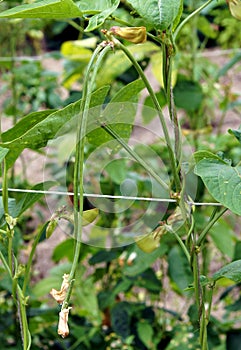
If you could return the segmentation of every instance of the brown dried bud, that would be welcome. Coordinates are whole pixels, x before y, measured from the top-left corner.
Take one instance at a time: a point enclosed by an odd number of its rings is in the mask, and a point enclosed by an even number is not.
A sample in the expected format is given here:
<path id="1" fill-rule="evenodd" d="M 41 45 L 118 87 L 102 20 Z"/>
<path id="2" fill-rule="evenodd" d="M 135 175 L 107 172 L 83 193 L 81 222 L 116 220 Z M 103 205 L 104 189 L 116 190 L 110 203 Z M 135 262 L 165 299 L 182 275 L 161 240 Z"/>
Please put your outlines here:
<path id="1" fill-rule="evenodd" d="M 53 288 L 50 292 L 50 293 L 55 300 L 60 304 L 62 304 L 66 296 L 67 291 L 69 287 L 69 274 L 64 274 L 63 276 L 63 280 L 60 291 L 57 291 L 57 290 Z"/>
<path id="2" fill-rule="evenodd" d="M 69 334 L 68 319 L 69 311 L 71 308 L 72 307 L 67 307 L 69 308 L 62 309 L 59 314 L 58 332 L 59 335 L 63 338 L 67 337 Z"/>
<path id="3" fill-rule="evenodd" d="M 115 26 L 110 29 L 110 33 L 114 35 L 118 36 L 131 42 L 136 44 L 140 43 L 144 43 L 146 40 L 146 28 L 142 26 L 140 27 L 121 27 Z"/>

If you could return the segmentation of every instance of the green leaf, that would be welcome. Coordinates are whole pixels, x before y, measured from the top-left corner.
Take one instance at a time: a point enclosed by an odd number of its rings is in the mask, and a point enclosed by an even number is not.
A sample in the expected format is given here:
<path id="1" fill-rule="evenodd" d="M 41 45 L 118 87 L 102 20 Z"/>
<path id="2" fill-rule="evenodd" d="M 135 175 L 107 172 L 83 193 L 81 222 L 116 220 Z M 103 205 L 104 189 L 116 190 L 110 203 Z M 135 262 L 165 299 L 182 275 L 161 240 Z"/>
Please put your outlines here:
<path id="1" fill-rule="evenodd" d="M 65 264 L 58 265 L 52 268 L 49 272 L 50 276 L 46 278 L 39 281 L 32 289 L 33 292 L 36 297 L 40 297 L 48 295 L 51 289 L 54 288 L 59 291 L 63 279 L 62 276 L 66 273 L 68 273 L 71 269 L 71 264 L 69 263 L 63 263 Z"/>
<path id="2" fill-rule="evenodd" d="M 112 128 L 118 135 L 124 139 L 128 140 L 130 136 L 132 129 L 132 125 L 134 121 L 136 113 L 137 105 L 129 102 L 137 102 L 138 97 L 138 93 L 145 87 L 142 81 L 138 79 L 132 82 L 121 89 L 112 99 L 108 104 L 105 109 L 102 113 L 101 118 L 99 118 L 99 123 L 101 121 Z M 113 137 L 106 132 L 103 128 L 99 127 L 91 131 L 88 135 L 88 141 L 95 146 L 99 146 L 103 144 L 113 140 Z"/>
<path id="3" fill-rule="evenodd" d="M 109 0 L 111 1 L 106 1 L 106 8 L 102 8 L 101 12 L 95 15 L 90 18 L 89 23 L 85 31 L 88 32 L 92 31 L 101 26 L 105 21 L 117 8 L 120 2 L 120 0 Z"/>
<path id="4" fill-rule="evenodd" d="M 137 330 L 138 336 L 140 339 L 148 349 L 151 349 L 152 347 L 152 341 L 154 333 L 153 329 L 150 324 L 146 321 L 141 321 L 137 323 Z"/>
<path id="5" fill-rule="evenodd" d="M 197 163 L 194 170 L 195 174 L 201 177 L 205 185 L 212 196 L 216 200 L 228 208 L 236 214 L 241 215 L 241 166 L 232 167 L 232 166 L 218 159 L 209 158 L 203 159 Z"/>
<path id="6" fill-rule="evenodd" d="M 118 251 L 113 250 L 107 251 L 109 250 L 100 250 L 90 258 L 89 263 L 90 265 L 94 265 L 100 263 L 106 262 L 110 262 L 118 257 Z"/>
<path id="7" fill-rule="evenodd" d="M 37 1 L 33 3 L 26 4 L 17 6 L 11 9 L 9 9 L 0 13 L 0 18 L 37 18 L 60 19 L 80 17 L 82 16 L 82 12 L 75 3 L 71 0 L 45 0 L 41 1 Z"/>
<path id="8" fill-rule="evenodd" d="M 216 246 L 222 253 L 226 255 L 232 259 L 234 255 L 235 241 L 235 235 L 233 231 L 233 228 L 222 218 L 220 218 L 218 222 L 217 221 L 213 227 L 212 227 L 210 231 L 210 235 Z"/>
<path id="9" fill-rule="evenodd" d="M 170 251 L 168 255 L 168 273 L 171 279 L 175 284 L 176 289 L 179 293 L 183 293 L 184 289 L 192 282 L 192 274 L 190 268 L 189 263 L 181 248 L 182 247 L 180 247 L 176 245 Z"/>
<path id="10" fill-rule="evenodd" d="M 74 291 L 74 295 L 77 299 L 80 306 L 78 312 L 78 314 L 80 314 L 87 317 L 96 323 L 101 321 L 100 316 L 97 297 L 96 294 L 95 286 L 92 277 L 85 277 L 85 278 L 80 285 L 80 282 L 76 287 Z"/>
<path id="11" fill-rule="evenodd" d="M 38 149 L 47 145 L 48 141 L 60 136 L 58 131 L 61 129 L 65 132 L 73 127 L 70 122 L 72 120 L 76 123 L 74 117 L 78 116 L 80 108 L 81 100 L 77 101 L 60 110 L 52 112 L 48 111 L 44 112 L 31 113 L 17 123 L 13 128 L 2 134 L 2 138 L 4 142 L 1 146 L 11 149 L 10 150 L 6 157 L 7 161 L 7 167 L 10 168 L 18 156 L 25 148 Z M 104 86 L 92 93 L 90 108 L 101 105 L 103 103 L 109 88 L 108 86 Z M 97 112 L 96 110 L 94 116 Z"/>
<path id="12" fill-rule="evenodd" d="M 217 155 L 205 150 L 203 150 L 195 152 L 193 156 L 194 156 L 195 162 L 197 163 L 204 159 L 213 159 L 219 161 L 224 164 L 227 164 L 224 160 Z"/>
<path id="13" fill-rule="evenodd" d="M 8 201 L 8 205 L 9 215 L 10 215 L 15 218 L 16 216 L 16 200 L 13 198 L 9 198 Z M 4 207 L 3 204 L 2 196 L 0 196 L 0 221 L 1 221 L 5 213 Z"/>
<path id="14" fill-rule="evenodd" d="M 41 198 L 44 194 L 42 193 L 26 193 L 23 197 L 17 204 L 15 209 L 16 211 L 16 216 L 19 216 L 29 208 Z M 31 188 L 31 190 L 36 191 L 45 191 L 57 184 L 53 181 L 48 181 L 41 183 L 37 184 Z"/>
<path id="15" fill-rule="evenodd" d="M 147 1 L 139 0 L 128 0 L 128 2 L 137 12 L 137 13 L 149 23 L 156 29 L 165 30 L 169 28 L 174 22 L 177 16 L 180 16 L 180 9 L 182 5 L 182 0 L 171 0 L 173 1 L 165 0 L 145 0 Z"/>
<path id="16" fill-rule="evenodd" d="M 109 175 L 112 181 L 119 185 L 126 179 L 127 173 L 126 160 L 124 159 L 114 159 L 114 160 L 107 164 L 107 165 L 105 168 L 105 169 Z"/>
<path id="17" fill-rule="evenodd" d="M 102 86 L 106 84 L 111 84 L 115 78 L 119 76 L 133 65 L 123 52 L 118 50 L 110 54 L 102 65 L 102 69 L 98 73 L 98 75 L 96 80 L 97 86 Z M 149 42 L 137 45 L 128 45 L 128 49 L 135 57 L 137 61 L 141 61 L 147 56 L 155 52 L 160 50 L 156 44 Z"/>
<path id="18" fill-rule="evenodd" d="M 228 130 L 228 131 L 230 134 L 235 136 L 240 143 L 241 143 L 241 128 L 237 130 L 231 129 Z"/>
<path id="19" fill-rule="evenodd" d="M 147 289 L 150 292 L 154 294 L 159 294 L 161 290 L 162 286 L 161 282 L 160 281 L 157 277 L 155 273 L 152 268 L 149 268 L 143 272 L 139 275 L 137 275 L 135 280 L 134 283 L 136 286 Z"/>
<path id="20" fill-rule="evenodd" d="M 0 147 L 0 161 L 1 163 L 9 151 L 9 149 Z"/>
<path id="21" fill-rule="evenodd" d="M 111 324 L 113 329 L 115 333 L 119 335 L 124 339 L 126 339 L 130 334 L 130 324 L 131 320 L 130 313 L 130 308 L 129 303 L 123 301 L 116 304 L 114 306 L 111 310 Z"/>
<path id="22" fill-rule="evenodd" d="M 189 112 L 193 111 L 198 110 L 202 102 L 203 96 L 202 88 L 200 84 L 196 82 L 188 80 L 179 80 L 174 88 L 174 98 L 176 105 L 178 108 L 182 108 Z"/>
<path id="23" fill-rule="evenodd" d="M 136 253 L 136 260 L 135 258 L 132 264 L 133 265 L 125 265 L 123 269 L 123 273 L 128 276 L 133 276 L 138 275 L 143 272 L 148 268 L 155 262 L 157 258 L 162 257 L 168 250 L 168 246 L 165 244 L 161 244 L 161 246 L 154 251 L 150 253 L 146 253 L 141 250 L 138 246 L 134 245 L 132 249 L 134 249 L 132 251 Z"/>
<path id="24" fill-rule="evenodd" d="M 61 259 L 66 258 L 71 262 L 72 260 L 73 262 L 74 254 L 74 240 L 72 239 L 67 239 L 57 245 L 53 252 L 52 258 L 54 262 L 59 262 Z"/>
<path id="25" fill-rule="evenodd" d="M 237 283 L 241 282 L 241 260 L 236 260 L 226 265 L 216 272 L 214 274 L 212 277 L 213 280 L 216 281 L 222 278 L 226 278 L 231 280 Z"/>

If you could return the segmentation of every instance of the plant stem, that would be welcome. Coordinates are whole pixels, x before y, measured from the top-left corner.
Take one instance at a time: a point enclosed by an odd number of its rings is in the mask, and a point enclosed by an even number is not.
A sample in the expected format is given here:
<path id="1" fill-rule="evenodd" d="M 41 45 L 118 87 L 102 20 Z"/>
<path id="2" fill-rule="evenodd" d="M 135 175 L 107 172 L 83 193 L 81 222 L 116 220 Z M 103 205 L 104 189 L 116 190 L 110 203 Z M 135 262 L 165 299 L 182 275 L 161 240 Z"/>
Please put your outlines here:
<path id="1" fill-rule="evenodd" d="M 163 114 L 162 109 L 154 92 L 150 84 L 138 62 L 137 62 L 135 58 L 128 49 L 128 48 L 123 45 L 116 39 L 114 39 L 115 46 L 120 49 L 122 50 L 132 63 L 135 68 L 143 81 L 147 89 L 156 109 L 161 123 L 168 150 L 171 164 L 171 167 L 173 175 L 176 188 L 176 191 L 180 191 L 181 187 L 180 179 L 178 175 L 177 167 L 177 163 L 175 157 L 174 151 L 173 151 L 170 137 L 167 125 Z"/>
<path id="2" fill-rule="evenodd" d="M 82 228 L 83 202 L 83 178 L 84 156 L 84 148 L 89 108 L 91 97 L 91 92 L 92 92 L 97 72 L 104 57 L 111 48 L 109 45 L 104 47 L 99 45 L 94 52 L 88 65 L 83 86 L 83 91 L 82 100 L 80 108 L 80 114 L 78 119 L 76 143 L 76 155 L 74 173 L 74 221 L 75 225 L 74 227 L 75 247 L 74 258 L 69 276 L 70 286 L 62 306 L 62 309 L 67 308 L 72 291 L 75 276 L 78 264 L 81 246 Z M 98 60 L 96 59 L 99 54 Z"/>
<path id="3" fill-rule="evenodd" d="M 125 150 L 145 169 L 166 191 L 169 191 L 169 188 L 167 184 L 161 179 L 159 175 L 157 175 L 149 165 L 124 141 L 110 126 L 106 125 L 104 123 L 100 125 L 104 130 L 120 143 Z"/>
<path id="4" fill-rule="evenodd" d="M 205 238 L 206 236 L 206 235 L 210 229 L 217 221 L 217 220 L 229 209 L 225 208 L 221 210 L 220 213 L 218 213 L 215 217 L 211 219 L 207 225 L 201 233 L 197 241 L 197 246 L 200 246 Z"/>
<path id="5" fill-rule="evenodd" d="M 171 233 L 175 235 L 175 237 L 177 240 L 179 244 L 187 258 L 189 263 L 190 263 L 190 255 L 184 243 L 181 238 L 177 233 L 178 232 L 174 232 L 176 231 L 172 229 L 170 225 L 165 225 L 166 230 Z"/>
<path id="6" fill-rule="evenodd" d="M 30 254 L 28 260 L 28 262 L 25 269 L 24 280 L 22 290 L 24 296 L 28 285 L 30 277 L 30 272 L 32 264 L 34 254 L 36 250 L 37 245 L 42 235 L 49 223 L 49 221 L 47 221 L 44 225 L 41 230 L 40 229 L 34 240 Z"/>
<path id="7" fill-rule="evenodd" d="M 174 33 L 174 41 L 175 41 L 182 28 L 183 28 L 188 21 L 189 21 L 200 12 L 212 2 L 214 0 L 208 0 L 207 2 L 194 11 L 187 17 L 182 21 L 176 29 Z"/>

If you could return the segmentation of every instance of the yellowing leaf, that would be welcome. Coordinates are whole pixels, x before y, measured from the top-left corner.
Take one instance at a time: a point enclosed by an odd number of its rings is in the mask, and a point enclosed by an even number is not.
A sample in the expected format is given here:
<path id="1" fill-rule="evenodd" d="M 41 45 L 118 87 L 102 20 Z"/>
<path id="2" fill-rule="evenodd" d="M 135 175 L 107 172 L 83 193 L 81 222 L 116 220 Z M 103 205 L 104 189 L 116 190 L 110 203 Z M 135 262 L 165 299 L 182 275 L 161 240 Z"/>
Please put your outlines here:
<path id="1" fill-rule="evenodd" d="M 68 59 L 81 61 L 88 62 L 90 59 L 92 55 L 92 51 L 89 49 L 84 47 L 83 45 L 84 45 L 83 41 L 77 41 L 79 40 L 75 41 L 67 41 L 62 44 L 61 48 L 61 52 L 64 56 L 68 58 Z"/>

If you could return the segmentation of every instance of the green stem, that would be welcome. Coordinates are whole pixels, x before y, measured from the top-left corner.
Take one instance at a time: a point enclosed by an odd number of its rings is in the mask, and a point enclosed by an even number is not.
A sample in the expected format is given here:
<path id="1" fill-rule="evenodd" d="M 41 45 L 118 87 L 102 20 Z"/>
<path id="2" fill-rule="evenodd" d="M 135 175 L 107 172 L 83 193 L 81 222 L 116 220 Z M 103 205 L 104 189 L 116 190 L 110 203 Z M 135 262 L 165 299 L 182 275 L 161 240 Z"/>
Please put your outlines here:
<path id="1" fill-rule="evenodd" d="M 158 114 L 162 127 L 167 146 L 171 163 L 171 167 L 175 183 L 176 189 L 176 191 L 180 191 L 181 187 L 180 179 L 178 175 L 176 159 L 173 151 L 170 137 L 167 125 L 163 114 L 162 109 L 156 96 L 150 84 L 138 62 L 137 62 L 135 58 L 127 48 L 116 39 L 114 39 L 114 43 L 116 47 L 122 50 L 132 63 L 135 68 L 140 76 L 146 87 L 153 102 Z"/>
<path id="2" fill-rule="evenodd" d="M 104 57 L 111 48 L 109 45 L 104 48 L 100 44 L 94 52 L 88 65 L 83 86 L 82 102 L 80 108 L 80 114 L 78 121 L 76 143 L 76 154 L 74 174 L 74 216 L 75 228 L 74 226 L 75 247 L 74 258 L 69 276 L 70 286 L 62 306 L 62 309 L 68 307 L 69 301 L 72 291 L 75 276 L 78 264 L 81 246 L 82 228 L 83 202 L 84 189 L 83 188 L 83 178 L 84 156 L 84 148 L 89 108 L 91 97 L 91 93 L 93 89 L 96 76 L 98 70 Z M 98 60 L 96 59 L 99 54 Z"/>
<path id="3" fill-rule="evenodd" d="M 180 23 L 180 24 L 176 29 L 174 33 L 174 41 L 175 41 L 182 28 L 183 28 L 188 21 L 189 21 L 200 12 L 212 2 L 214 0 L 208 0 L 207 2 L 194 11 Z"/>
<path id="4" fill-rule="evenodd" d="M 49 223 L 49 221 L 45 223 L 41 230 L 40 229 L 34 240 L 30 254 L 28 260 L 28 262 L 25 269 L 24 280 L 22 290 L 24 296 L 28 285 L 30 278 L 30 272 L 32 264 L 34 254 L 36 250 L 36 248 L 42 235 Z"/>
<path id="5" fill-rule="evenodd" d="M 120 143 L 125 150 L 145 169 L 166 191 L 169 191 L 169 188 L 167 184 L 161 179 L 159 175 L 155 173 L 151 167 L 133 150 L 110 126 L 103 124 L 101 124 L 101 127 L 109 134 Z"/>
<path id="6" fill-rule="evenodd" d="M 197 241 L 197 246 L 200 246 L 205 238 L 207 234 L 210 229 L 218 220 L 218 219 L 229 209 L 225 208 L 221 210 L 220 213 L 217 214 L 217 216 L 213 217 L 209 222 L 205 228 L 201 233 Z"/>
<path id="7" fill-rule="evenodd" d="M 19 312 L 20 325 L 22 338 L 23 344 L 23 349 L 25 350 L 29 350 L 31 345 L 31 339 L 30 332 L 29 332 L 27 319 L 25 302 L 23 293 L 19 285 L 17 285 L 18 304 Z"/>
<path id="8" fill-rule="evenodd" d="M 73 26 L 72 27 L 76 29 L 81 33 L 85 32 L 84 31 L 84 29 L 82 27 L 72 20 L 68 20 L 69 25 Z"/>
<path id="9" fill-rule="evenodd" d="M 190 255 L 184 243 L 181 238 L 175 231 L 175 230 L 172 229 L 170 225 L 165 225 L 166 230 L 171 233 L 174 234 L 174 235 L 183 251 L 187 258 L 189 263 L 190 263 L 191 257 L 190 259 Z"/>

